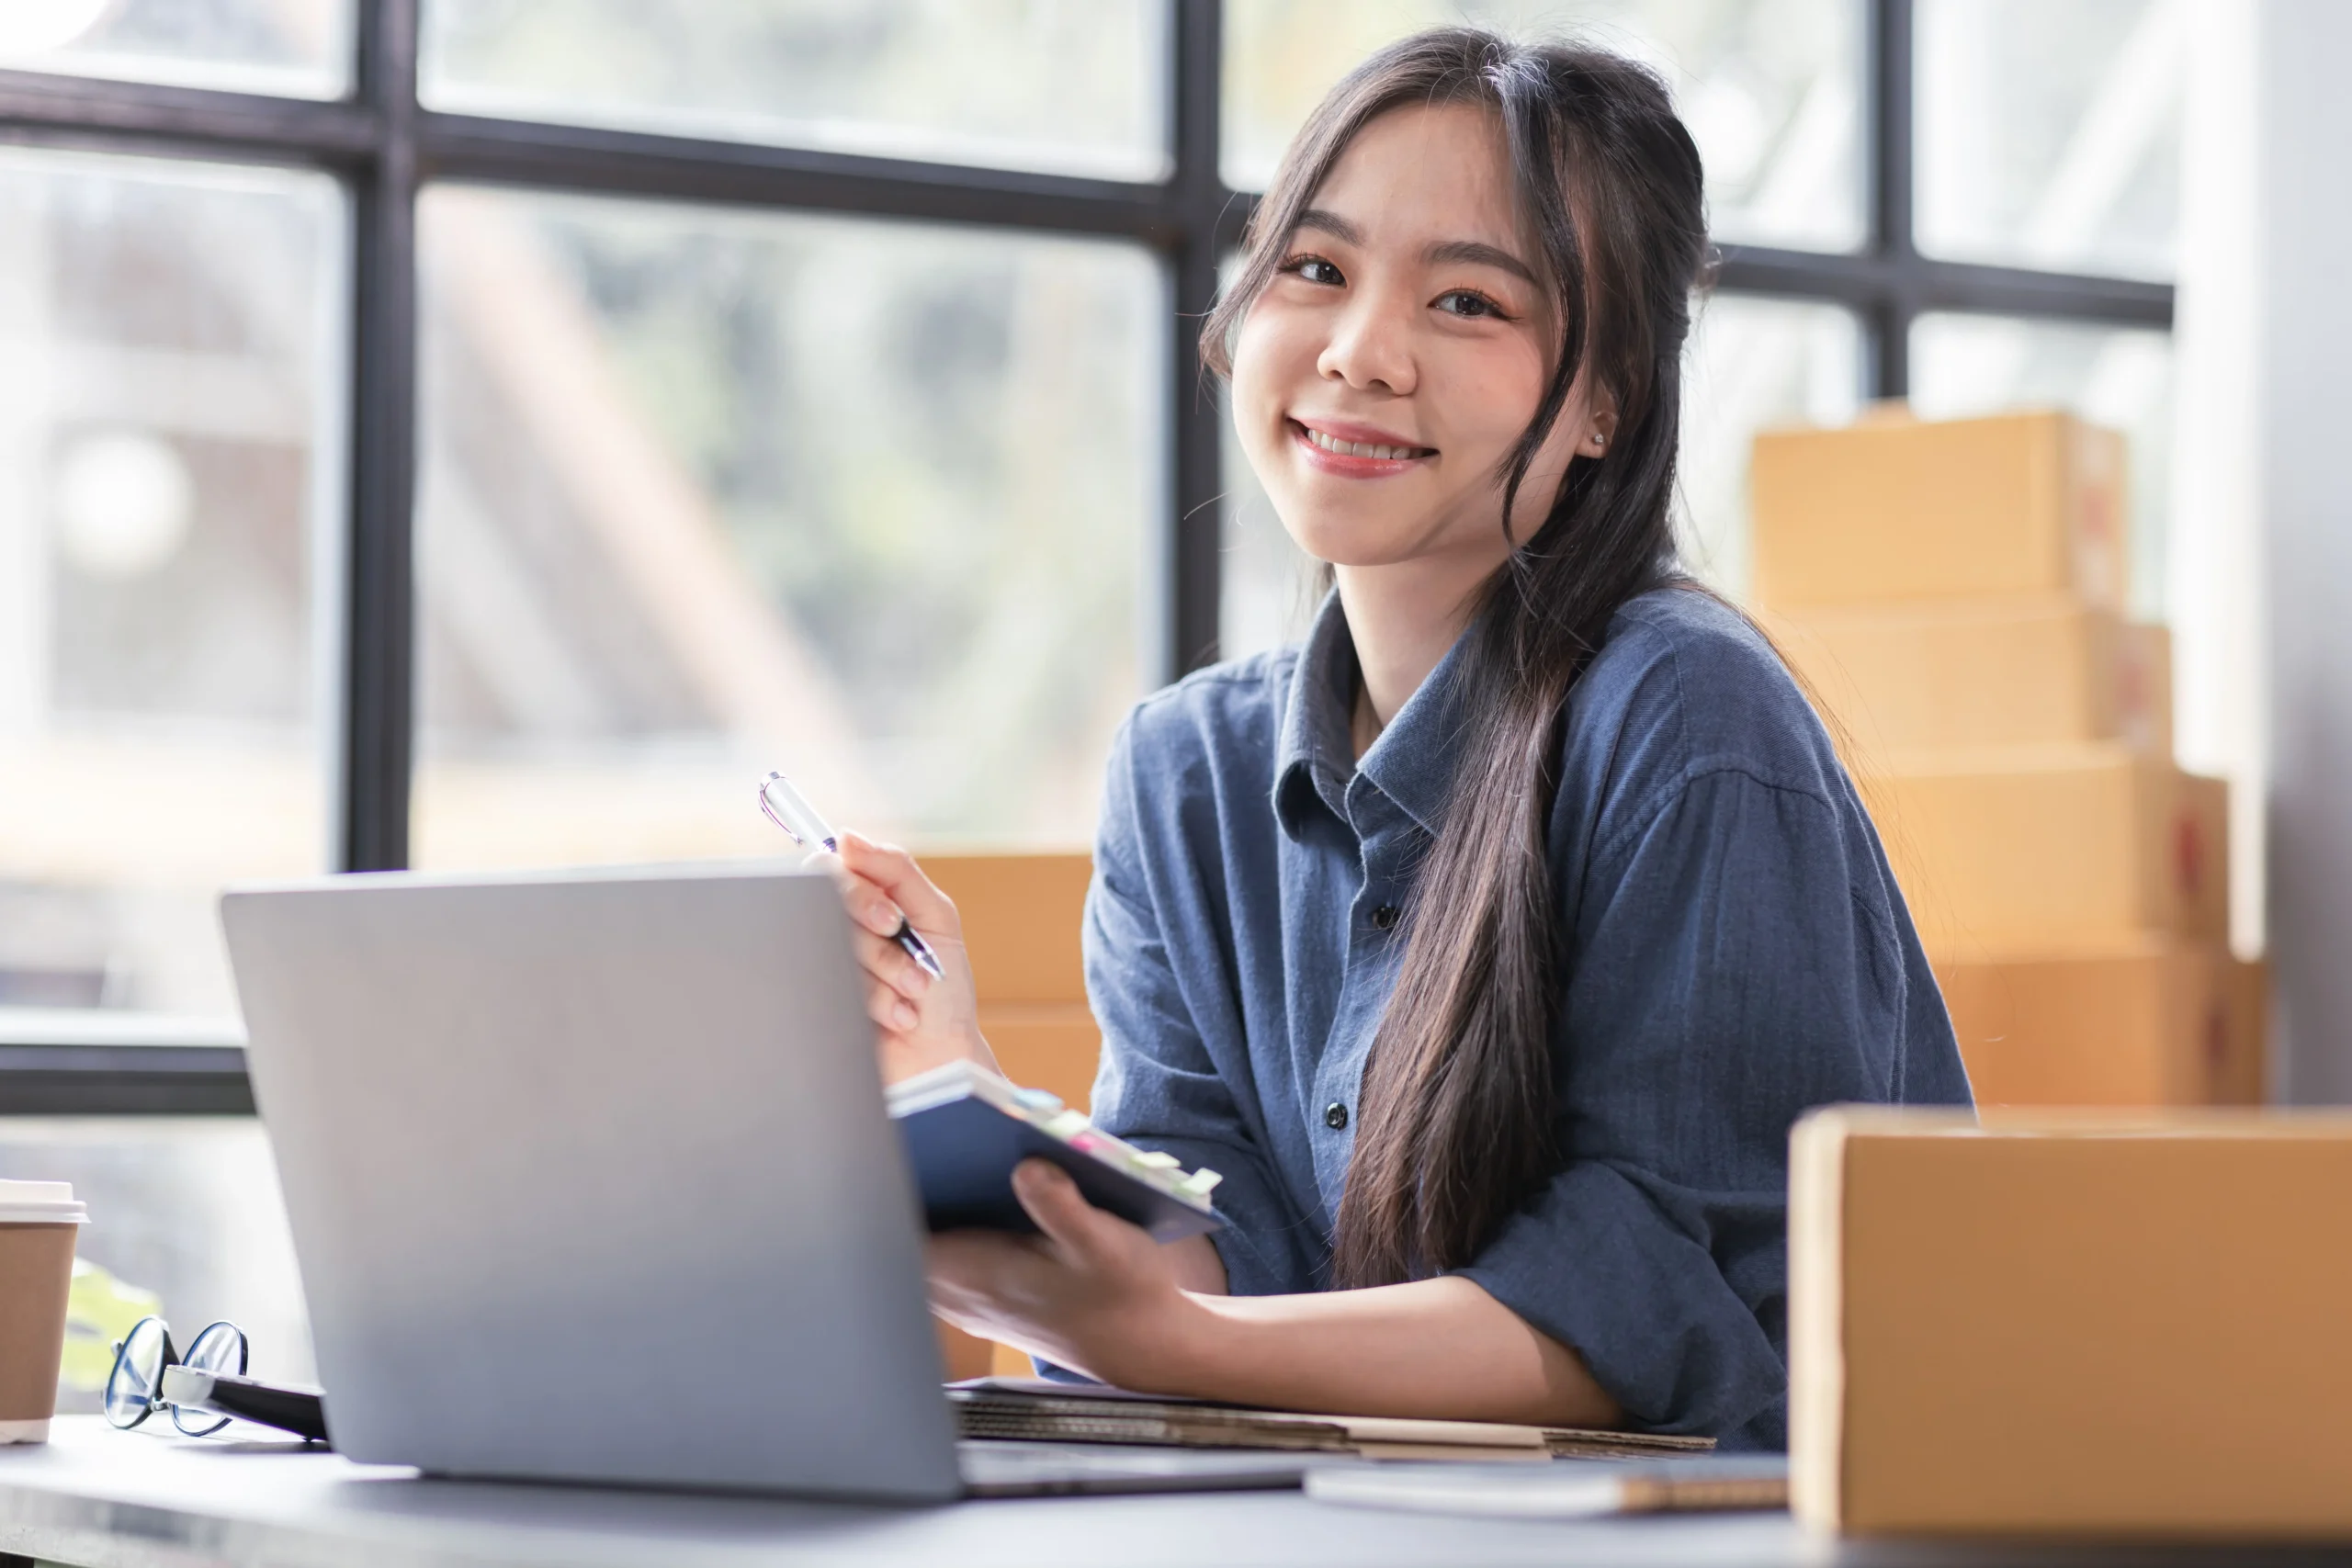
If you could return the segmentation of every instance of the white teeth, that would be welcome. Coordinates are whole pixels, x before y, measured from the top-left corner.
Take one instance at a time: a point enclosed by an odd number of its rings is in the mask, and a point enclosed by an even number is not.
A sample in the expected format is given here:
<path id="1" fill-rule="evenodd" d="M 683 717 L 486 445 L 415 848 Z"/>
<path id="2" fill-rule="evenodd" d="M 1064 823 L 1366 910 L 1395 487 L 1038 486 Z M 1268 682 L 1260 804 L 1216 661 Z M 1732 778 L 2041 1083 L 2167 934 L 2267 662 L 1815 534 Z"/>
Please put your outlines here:
<path id="1" fill-rule="evenodd" d="M 1393 460 L 1409 457 L 1418 453 L 1419 448 L 1341 441 L 1312 428 L 1302 426 L 1311 443 L 1325 450 L 1335 454 L 1386 460 Z"/>

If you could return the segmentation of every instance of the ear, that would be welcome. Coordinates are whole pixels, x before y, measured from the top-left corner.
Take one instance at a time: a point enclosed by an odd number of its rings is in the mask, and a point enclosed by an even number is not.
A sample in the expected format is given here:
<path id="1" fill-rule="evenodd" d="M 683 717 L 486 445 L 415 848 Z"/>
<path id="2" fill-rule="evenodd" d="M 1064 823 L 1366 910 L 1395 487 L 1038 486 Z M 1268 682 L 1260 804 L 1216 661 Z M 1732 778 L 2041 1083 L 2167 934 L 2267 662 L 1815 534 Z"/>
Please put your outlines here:
<path id="1" fill-rule="evenodd" d="M 1617 431 L 1618 418 L 1614 399 L 1605 389 L 1597 392 L 1592 406 L 1586 418 L 1586 428 L 1577 440 L 1577 452 L 1579 457 L 1597 457 L 1604 456 L 1613 444 Z"/>

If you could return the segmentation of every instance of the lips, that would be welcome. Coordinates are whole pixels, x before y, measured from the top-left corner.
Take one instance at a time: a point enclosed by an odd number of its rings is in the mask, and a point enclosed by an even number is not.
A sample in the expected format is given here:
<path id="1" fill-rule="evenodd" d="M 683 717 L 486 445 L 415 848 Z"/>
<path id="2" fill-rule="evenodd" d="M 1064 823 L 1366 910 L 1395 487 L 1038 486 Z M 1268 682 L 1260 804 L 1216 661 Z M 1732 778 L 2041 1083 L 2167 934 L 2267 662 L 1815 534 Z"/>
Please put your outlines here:
<path id="1" fill-rule="evenodd" d="M 1318 468 L 1352 477 L 1377 477 L 1406 471 L 1416 464 L 1436 456 L 1436 449 L 1410 443 L 1396 433 L 1371 426 L 1329 422 L 1307 423 L 1295 419 L 1288 421 L 1294 439 Z"/>

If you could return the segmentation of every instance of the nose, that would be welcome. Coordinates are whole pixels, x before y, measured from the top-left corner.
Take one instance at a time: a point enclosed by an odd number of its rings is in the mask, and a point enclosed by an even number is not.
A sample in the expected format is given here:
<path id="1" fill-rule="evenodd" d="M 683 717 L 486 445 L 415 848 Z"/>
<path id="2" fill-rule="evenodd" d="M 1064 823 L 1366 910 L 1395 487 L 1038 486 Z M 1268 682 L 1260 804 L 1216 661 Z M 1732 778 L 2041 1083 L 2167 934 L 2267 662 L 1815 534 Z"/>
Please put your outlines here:
<path id="1" fill-rule="evenodd" d="M 1317 360 L 1317 372 L 1326 378 L 1342 382 L 1352 389 L 1406 396 L 1413 391 L 1418 378 L 1411 341 L 1411 306 L 1403 300 L 1369 290 L 1360 290 L 1335 317 L 1331 334 Z"/>

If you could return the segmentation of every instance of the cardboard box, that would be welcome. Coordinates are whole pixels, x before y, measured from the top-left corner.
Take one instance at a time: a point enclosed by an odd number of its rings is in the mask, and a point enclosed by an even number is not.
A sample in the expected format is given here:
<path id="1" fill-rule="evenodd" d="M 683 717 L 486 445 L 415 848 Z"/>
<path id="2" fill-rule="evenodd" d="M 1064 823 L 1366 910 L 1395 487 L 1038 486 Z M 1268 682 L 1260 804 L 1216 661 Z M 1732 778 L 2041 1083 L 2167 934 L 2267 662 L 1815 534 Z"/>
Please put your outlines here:
<path id="1" fill-rule="evenodd" d="M 1959 954 L 2112 943 L 2155 931 L 2217 943 L 2229 940 L 2226 785 L 2220 780 L 2192 776 L 2113 742 L 1897 759 L 1894 766 L 1857 780 L 1896 872 L 1911 912 L 1932 952 Z"/>
<path id="2" fill-rule="evenodd" d="M 2352 1300 L 2352 1116 L 2243 1111 L 2108 1116 L 2059 1112 L 1995 1114 L 1980 1128 L 1963 1114 L 1892 1108 L 1838 1108 L 1807 1116 L 1792 1135 L 1790 1330 L 1792 1506 L 1808 1526 L 1861 1534 L 2352 1538 L 2352 1337 L 2345 1333 L 2346 1303 Z"/>
<path id="3" fill-rule="evenodd" d="M 2270 980 L 2267 962 L 2231 959 L 2226 967 L 2232 1046 L 2218 1081 L 2221 1092 L 2217 1103 L 2245 1105 L 2267 1104 L 2272 1100 Z"/>
<path id="4" fill-rule="evenodd" d="M 923 868 L 959 908 L 980 1002 L 980 1026 L 1008 1076 L 1026 1086 L 1047 1089 L 1080 1110 L 1087 1108 L 1100 1049 L 1100 1033 L 1086 1001 L 1080 950 L 1084 899 L 1091 874 L 1091 856 L 1081 852 L 924 856 Z"/>
<path id="5" fill-rule="evenodd" d="M 921 859 L 926 872 L 958 907 L 980 1002 L 979 1024 L 1008 1077 L 1026 1086 L 1046 1089 L 1078 1109 L 1087 1109 L 1102 1041 L 1086 1001 L 1080 946 L 1084 900 L 1091 872 L 1091 856 L 1083 852 L 927 855 Z M 949 1379 L 1033 1373 L 1026 1356 L 935 1321 L 945 1374 Z"/>
<path id="6" fill-rule="evenodd" d="M 2171 758 L 2170 635 L 2161 626 L 2127 623 L 2109 612 L 2084 607 L 2066 595 L 2049 594 L 2013 598 L 1899 602 L 1883 605 L 1824 607 L 1764 618 L 1765 627 L 1861 771 L 1872 756 L 1927 749 L 2116 739 L 2143 756 Z"/>
<path id="7" fill-rule="evenodd" d="M 2267 1089 L 2265 966 L 2238 960 L 2218 946 L 2152 938 L 2100 952 L 1939 960 L 1936 971 L 1979 1105 L 2179 1106 L 2260 1104 Z"/>
<path id="8" fill-rule="evenodd" d="M 1081 1003 L 1051 1005 L 981 1004 L 978 1022 L 1007 1077 L 1023 1086 L 1049 1090 L 1073 1108 L 1087 1111 L 1101 1051 L 1101 1032 L 1089 1008 Z"/>
<path id="9" fill-rule="evenodd" d="M 940 1349 L 944 1379 L 952 1382 L 991 1375 L 998 1353 L 1006 1348 L 967 1333 L 941 1319 L 933 1318 L 933 1328 Z"/>
<path id="10" fill-rule="evenodd" d="M 2127 605 L 2127 464 L 2122 437 L 2052 411 L 1936 423 L 1883 417 L 1838 431 L 1770 431 L 1755 442 L 1750 480 L 1756 602 L 1772 611 L 1905 599 L 2062 592 L 2087 605 L 2120 613 Z"/>
<path id="11" fill-rule="evenodd" d="M 1084 900 L 1091 872 L 1091 855 L 1081 852 L 1006 854 L 943 854 L 920 857 L 925 872 L 958 907 L 981 1003 L 1085 1003 L 1080 946 Z"/>

